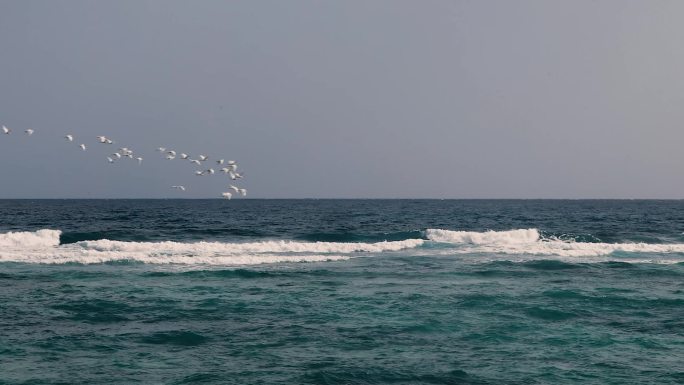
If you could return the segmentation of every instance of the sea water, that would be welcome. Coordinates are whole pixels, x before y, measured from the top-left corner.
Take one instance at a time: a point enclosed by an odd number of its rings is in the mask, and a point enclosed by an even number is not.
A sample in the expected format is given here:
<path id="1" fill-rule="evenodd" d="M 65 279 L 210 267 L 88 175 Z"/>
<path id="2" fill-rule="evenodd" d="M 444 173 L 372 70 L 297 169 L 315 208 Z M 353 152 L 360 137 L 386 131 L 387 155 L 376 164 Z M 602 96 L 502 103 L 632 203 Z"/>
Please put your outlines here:
<path id="1" fill-rule="evenodd" d="M 440 200 L 0 200 L 0 384 L 389 384 L 684 384 L 684 201 Z"/>

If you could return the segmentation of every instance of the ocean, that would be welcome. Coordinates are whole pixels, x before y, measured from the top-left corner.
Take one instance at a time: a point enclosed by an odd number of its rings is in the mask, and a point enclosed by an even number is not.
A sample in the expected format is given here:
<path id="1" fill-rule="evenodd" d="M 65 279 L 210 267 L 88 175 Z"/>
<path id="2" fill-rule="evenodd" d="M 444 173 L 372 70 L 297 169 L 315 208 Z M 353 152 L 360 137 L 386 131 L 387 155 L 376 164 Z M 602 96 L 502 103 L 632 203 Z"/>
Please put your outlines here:
<path id="1" fill-rule="evenodd" d="M 0 384 L 626 384 L 684 384 L 684 201 L 614 200 L 243 200 L 0 200 Z"/>

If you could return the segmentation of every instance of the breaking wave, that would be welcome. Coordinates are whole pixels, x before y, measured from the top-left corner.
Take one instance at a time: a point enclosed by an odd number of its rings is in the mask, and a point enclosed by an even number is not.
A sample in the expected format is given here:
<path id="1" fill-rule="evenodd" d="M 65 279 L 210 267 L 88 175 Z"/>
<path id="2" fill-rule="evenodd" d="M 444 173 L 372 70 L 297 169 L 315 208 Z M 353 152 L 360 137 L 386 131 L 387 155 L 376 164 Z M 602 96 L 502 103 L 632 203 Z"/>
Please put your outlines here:
<path id="1" fill-rule="evenodd" d="M 285 240 L 267 240 L 255 242 L 201 242 L 187 243 L 170 241 L 152 242 L 115 241 L 106 239 L 86 240 L 60 245 L 61 231 L 44 229 L 33 232 L 11 232 L 0 235 L 0 262 L 46 263 L 50 264 L 77 263 L 87 264 L 126 261 L 155 264 L 212 265 L 246 265 L 283 262 L 311 262 L 341 260 L 362 256 L 393 255 L 409 256 L 422 255 L 447 256 L 466 256 L 473 261 L 498 259 L 523 260 L 548 259 L 559 259 L 588 262 L 617 259 L 634 262 L 678 263 L 684 261 L 684 243 L 616 243 L 586 242 L 543 236 L 538 229 L 518 229 L 506 231 L 490 231 L 480 232 L 428 229 L 423 232 L 423 239 L 411 238 L 407 239 L 371 242 L 333 242 Z M 416 236 L 409 231 L 408 236 Z"/>
<path id="2" fill-rule="evenodd" d="M 41 230 L 34 232 L 23 232 L 0 234 L 0 262 L 50 263 L 103 263 L 117 261 L 135 261 L 144 263 L 171 264 L 243 265 L 282 262 L 310 262 L 346 259 L 356 256 L 372 253 L 394 252 L 421 246 L 426 241 L 419 239 L 411 239 L 399 241 L 386 241 L 370 243 L 309 242 L 287 241 L 266 241 L 246 243 L 205 242 L 185 243 L 168 241 L 160 242 L 135 242 L 115 241 L 103 239 L 83 241 L 60 245 L 60 230 Z"/>
<path id="3" fill-rule="evenodd" d="M 512 255 L 551 256 L 566 257 L 593 257 L 615 255 L 621 253 L 661 254 L 684 254 L 684 244 L 680 243 L 664 244 L 640 243 L 612 243 L 590 242 L 577 242 L 573 240 L 562 240 L 554 237 L 548 238 L 542 237 L 538 229 L 519 229 L 507 231 L 494 231 L 478 232 L 456 231 L 437 229 L 429 229 L 425 231 L 426 237 L 431 241 L 456 246 L 448 251 L 457 254 L 481 253 Z M 681 260 L 673 260 L 678 263 Z"/>

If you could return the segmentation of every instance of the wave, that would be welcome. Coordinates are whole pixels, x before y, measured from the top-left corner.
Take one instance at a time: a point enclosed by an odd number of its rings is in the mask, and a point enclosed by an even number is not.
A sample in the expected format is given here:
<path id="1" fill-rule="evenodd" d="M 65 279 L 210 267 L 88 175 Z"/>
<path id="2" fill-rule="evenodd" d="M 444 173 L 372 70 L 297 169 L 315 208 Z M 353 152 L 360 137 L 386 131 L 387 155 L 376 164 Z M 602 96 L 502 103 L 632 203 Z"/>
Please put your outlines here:
<path id="1" fill-rule="evenodd" d="M 375 256 L 381 254 L 408 256 L 427 255 L 456 257 L 474 262 L 486 262 L 494 260 L 521 260 L 557 259 L 575 262 L 604 262 L 611 259 L 632 262 L 681 263 L 684 259 L 684 243 L 617 243 L 585 242 L 546 236 L 538 230 L 533 228 L 502 231 L 471 232 L 440 229 L 427 229 L 421 235 L 423 239 L 414 238 L 373 242 L 317 242 L 293 240 L 267 240 L 255 242 L 176 242 L 172 241 L 152 242 L 124 241 L 103 239 L 93 240 L 83 240 L 68 244 L 60 243 L 61 231 L 44 229 L 33 232 L 11 232 L 0 235 L 0 262 L 46 263 L 50 264 L 79 263 L 83 264 L 128 262 L 157 264 L 210 265 L 247 265 L 283 262 L 312 262 L 340 260 L 363 256 Z M 416 236 L 410 232 L 404 235 Z"/>
<path id="2" fill-rule="evenodd" d="M 102 239 L 98 240 L 87 240 L 66 244 L 60 244 L 61 230 L 41 230 L 34 232 L 24 232 L 0 234 L 0 262 L 48 263 L 108 263 L 118 261 L 135 261 L 145 263 L 166 264 L 246 265 L 263 263 L 342 260 L 363 254 L 392 252 L 419 247 L 426 241 L 419 239 L 365 243 L 310 242 L 288 241 L 266 241 L 246 243 L 205 242 L 185 243 L 169 241 L 159 242 L 131 242 Z"/>
<path id="3" fill-rule="evenodd" d="M 592 257 L 614 255 L 622 253 L 657 254 L 684 254 L 684 244 L 680 243 L 664 244 L 642 243 L 612 243 L 590 242 L 578 242 L 571 239 L 559 239 L 555 237 L 546 238 L 541 236 L 538 229 L 520 229 L 504 231 L 469 232 L 438 229 L 427 229 L 425 233 L 428 240 L 435 242 L 453 245 L 457 247 L 448 250 L 449 253 L 463 254 L 476 253 L 531 255 L 570 257 Z"/>
<path id="4" fill-rule="evenodd" d="M 58 246 L 60 242 L 60 237 L 61 231 L 57 230 L 42 229 L 35 232 L 9 232 L 4 234 L 0 234 L 0 250 L 20 247 L 23 248 L 32 248 L 51 247 Z"/>

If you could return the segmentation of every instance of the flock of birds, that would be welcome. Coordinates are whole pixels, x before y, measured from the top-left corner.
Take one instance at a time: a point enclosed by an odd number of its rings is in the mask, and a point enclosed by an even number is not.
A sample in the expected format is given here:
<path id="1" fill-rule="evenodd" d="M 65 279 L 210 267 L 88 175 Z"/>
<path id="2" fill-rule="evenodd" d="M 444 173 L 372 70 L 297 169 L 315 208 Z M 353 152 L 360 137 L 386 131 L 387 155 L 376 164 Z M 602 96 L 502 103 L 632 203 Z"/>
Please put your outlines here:
<path id="1" fill-rule="evenodd" d="M 237 171 L 238 167 L 237 162 L 232 160 L 219 159 L 215 161 L 217 170 L 212 167 L 202 170 L 196 170 L 195 175 L 200 176 L 213 175 L 220 171 L 232 181 L 240 179 L 244 176 Z M 187 154 L 163 147 L 160 147 L 156 149 L 168 160 L 173 160 L 177 159 L 187 161 L 190 163 L 203 168 L 205 164 L 210 163 L 210 157 L 206 155 L 198 155 L 194 160 Z M 143 162 L 143 158 L 139 156 L 134 156 L 134 151 L 126 147 L 122 147 L 105 158 L 111 164 L 126 158 L 136 160 L 140 166 Z M 227 191 L 221 192 L 221 198 L 230 199 L 234 196 L 247 196 L 247 190 L 230 184 Z M 114 144 L 113 140 L 105 136 L 96 136 L 98 143 L 108 145 Z M 186 187 L 182 185 L 173 185 L 171 188 L 182 192 L 186 191 Z M 75 138 L 73 134 L 65 134 L 64 139 L 68 142 L 74 142 Z M 2 133 L 6 135 L 10 135 L 12 130 L 3 125 L 2 128 Z M 33 135 L 35 131 L 29 128 L 23 131 L 28 136 Z M 88 150 L 84 142 L 77 146 L 83 151 Z"/>

